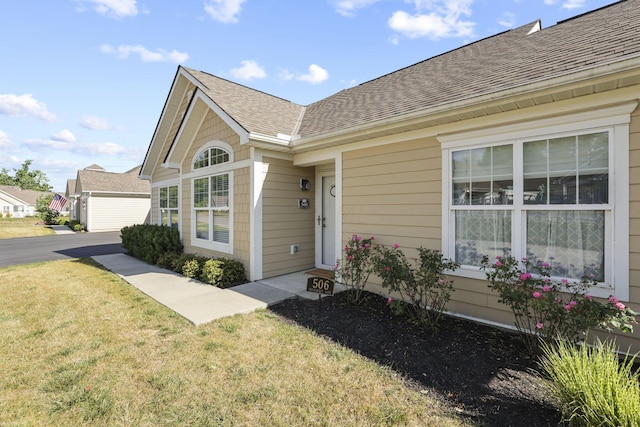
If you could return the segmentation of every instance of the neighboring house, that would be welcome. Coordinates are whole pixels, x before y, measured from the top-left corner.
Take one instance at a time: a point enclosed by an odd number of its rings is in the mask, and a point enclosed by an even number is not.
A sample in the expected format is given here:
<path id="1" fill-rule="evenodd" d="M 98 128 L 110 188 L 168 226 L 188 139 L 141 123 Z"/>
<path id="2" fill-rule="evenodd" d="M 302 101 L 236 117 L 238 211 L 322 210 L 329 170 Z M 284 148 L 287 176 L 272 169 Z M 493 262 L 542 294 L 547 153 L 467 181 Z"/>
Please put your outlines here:
<path id="1" fill-rule="evenodd" d="M 15 217 L 19 218 L 38 215 L 37 208 L 37 202 L 38 198 L 52 194 L 53 193 L 31 190 L 24 190 L 16 186 L 0 185 L 0 217 Z"/>
<path id="2" fill-rule="evenodd" d="M 622 1 L 543 29 L 538 21 L 461 47 L 346 90 L 304 107 L 200 71 L 179 66 L 139 175 L 152 183 L 151 222 L 178 226 L 186 251 L 241 259 L 252 280 L 313 268 L 332 268 L 351 234 L 374 235 L 378 244 L 398 244 L 412 257 L 419 246 L 440 250 L 463 266 L 452 275 L 456 288 L 448 307 L 453 313 L 480 321 L 508 325 L 514 321 L 509 310 L 488 287 L 479 257 L 509 254 L 553 262 L 557 276 L 577 278 L 586 273 L 595 274 L 603 283 L 588 292 L 601 298 L 613 294 L 640 312 L 640 7 L 640 1 Z M 640 350 L 640 330 L 620 338 L 619 345 Z"/>
<path id="3" fill-rule="evenodd" d="M 150 206 L 150 187 L 148 182 L 138 179 L 140 166 L 123 173 L 108 172 L 98 165 L 92 165 L 84 169 L 78 170 L 76 180 L 68 180 L 67 185 L 67 197 L 74 207 L 71 218 L 78 220 L 87 231 L 117 231 L 126 226 L 148 222 Z M 70 187 L 75 184 L 74 189 Z"/>
<path id="4" fill-rule="evenodd" d="M 75 193 L 76 185 L 76 179 L 68 179 L 66 186 L 65 197 L 67 201 L 65 208 L 67 208 L 69 212 L 69 219 L 79 221 L 80 217 L 78 207 L 79 195 Z"/>

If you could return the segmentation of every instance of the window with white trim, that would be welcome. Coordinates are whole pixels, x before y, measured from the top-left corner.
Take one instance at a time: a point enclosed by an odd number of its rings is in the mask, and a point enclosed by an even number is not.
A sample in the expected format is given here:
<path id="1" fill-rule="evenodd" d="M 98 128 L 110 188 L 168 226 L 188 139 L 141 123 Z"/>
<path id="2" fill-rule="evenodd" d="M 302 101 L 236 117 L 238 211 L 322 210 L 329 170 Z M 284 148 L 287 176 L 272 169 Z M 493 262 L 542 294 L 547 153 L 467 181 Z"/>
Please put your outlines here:
<path id="1" fill-rule="evenodd" d="M 229 211 L 229 173 L 201 178 L 193 179 L 194 210 L 195 228 L 195 237 L 202 240 L 226 244 L 229 243 L 230 218 Z"/>
<path id="2" fill-rule="evenodd" d="M 231 207 L 232 172 L 227 164 L 233 161 L 231 147 L 220 141 L 207 144 L 204 149 L 193 158 L 193 162 L 192 195 L 192 241 L 194 245 L 228 253 L 232 253 L 232 229 L 233 213 Z"/>
<path id="3" fill-rule="evenodd" d="M 612 290 L 623 299 L 628 296 L 628 231 L 628 193 L 629 185 L 628 164 L 630 107 L 618 107 L 610 114 L 591 112 L 593 119 L 571 123 L 557 118 L 541 121 L 539 131 L 531 123 L 499 129 L 440 137 L 443 150 L 443 253 L 463 266 L 453 274 L 482 279 L 486 276 L 479 268 L 483 255 L 493 259 L 497 256 L 511 255 L 517 259 L 526 258 L 534 263 L 548 262 L 556 278 L 580 279 L 585 274 L 600 280 L 602 289 L 593 295 L 608 296 Z"/>
<path id="4" fill-rule="evenodd" d="M 522 246 L 521 255 L 534 263 L 549 262 L 555 276 L 578 279 L 585 275 L 592 275 L 600 281 L 604 281 L 605 265 L 605 217 L 611 217 L 612 206 L 608 202 L 609 170 L 609 131 L 592 133 L 451 151 L 452 191 L 451 207 L 455 232 L 455 260 L 464 265 L 479 266 L 483 256 L 495 257 L 512 254 L 512 242 Z M 516 177 L 520 185 L 514 185 L 514 162 L 522 165 L 521 173 Z M 514 216 L 523 218 L 519 229 L 513 230 Z"/>
<path id="5" fill-rule="evenodd" d="M 178 229 L 179 225 L 178 186 L 174 185 L 175 186 L 161 187 L 159 189 L 159 223 L 173 228 Z"/>

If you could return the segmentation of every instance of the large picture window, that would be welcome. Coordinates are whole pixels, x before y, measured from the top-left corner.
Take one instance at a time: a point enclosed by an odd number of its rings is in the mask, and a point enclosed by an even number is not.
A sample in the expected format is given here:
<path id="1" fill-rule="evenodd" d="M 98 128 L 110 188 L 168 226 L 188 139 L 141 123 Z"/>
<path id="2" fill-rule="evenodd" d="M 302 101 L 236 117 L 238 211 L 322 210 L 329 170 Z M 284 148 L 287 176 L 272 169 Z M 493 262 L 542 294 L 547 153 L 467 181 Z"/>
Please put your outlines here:
<path id="1" fill-rule="evenodd" d="M 451 156 L 452 207 L 455 227 L 455 260 L 463 265 L 479 266 L 483 256 L 493 257 L 513 254 L 513 245 L 523 245 L 521 255 L 533 262 L 549 262 L 554 275 L 577 279 L 589 274 L 600 280 L 604 280 L 605 264 L 605 218 L 611 209 L 608 204 L 609 166 L 608 160 L 609 132 L 596 132 L 587 134 L 452 151 Z M 522 218 L 524 222 L 519 229 L 513 230 L 514 216 Z M 514 164 L 522 164 L 522 174 L 514 178 Z"/>
<path id="2" fill-rule="evenodd" d="M 172 227 L 178 229 L 179 225 L 178 190 L 178 185 L 173 186 L 163 187 L 159 187 L 159 209 L 160 207 L 159 218 L 160 224 Z"/>
<path id="3" fill-rule="evenodd" d="M 482 258 L 510 255 L 518 259 L 527 258 L 532 264 L 549 262 L 554 277 L 579 280 L 584 275 L 591 276 L 601 283 L 601 289 L 591 289 L 592 294 L 605 297 L 613 292 L 621 299 L 628 298 L 629 256 L 629 123 L 632 104 L 574 116 L 583 119 L 572 122 L 568 116 L 541 120 L 520 125 L 440 136 L 443 152 L 443 253 L 463 266 L 453 274 L 480 279 L 486 278 L 485 272 L 480 270 Z"/>

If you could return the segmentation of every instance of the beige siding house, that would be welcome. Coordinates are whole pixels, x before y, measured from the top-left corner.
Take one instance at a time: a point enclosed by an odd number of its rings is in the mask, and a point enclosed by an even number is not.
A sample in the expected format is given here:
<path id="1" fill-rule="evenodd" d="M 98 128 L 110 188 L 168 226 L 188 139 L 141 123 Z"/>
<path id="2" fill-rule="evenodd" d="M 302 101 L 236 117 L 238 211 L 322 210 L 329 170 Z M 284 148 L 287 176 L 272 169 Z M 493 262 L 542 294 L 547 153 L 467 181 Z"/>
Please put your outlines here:
<path id="1" fill-rule="evenodd" d="M 400 244 L 411 257 L 419 246 L 440 250 L 463 266 L 452 275 L 456 289 L 448 308 L 453 314 L 485 322 L 512 325 L 511 312 L 488 287 L 480 268 L 480 258 L 507 254 L 552 263 L 556 276 L 574 279 L 593 273 L 601 283 L 589 293 L 602 297 L 613 295 L 640 312 L 640 34 L 640 1 L 622 1 L 543 29 L 539 21 L 492 36 L 348 89 L 304 107 L 200 71 L 179 66 L 139 175 L 151 183 L 151 222 L 178 227 L 187 251 L 241 259 L 252 280 L 313 268 L 332 268 L 351 234 L 374 235 L 378 244 Z M 620 338 L 620 345 L 640 350 L 640 330 Z"/>
<path id="2" fill-rule="evenodd" d="M 85 230 L 97 232 L 104 231 L 117 231 L 126 226 L 144 223 L 148 222 L 150 210 L 150 186 L 148 182 L 139 180 L 138 177 L 140 166 L 123 173 L 108 172 L 98 165 L 92 165 L 77 172 L 77 179 L 67 181 L 67 196 L 73 209 L 69 218 L 78 220 Z"/>

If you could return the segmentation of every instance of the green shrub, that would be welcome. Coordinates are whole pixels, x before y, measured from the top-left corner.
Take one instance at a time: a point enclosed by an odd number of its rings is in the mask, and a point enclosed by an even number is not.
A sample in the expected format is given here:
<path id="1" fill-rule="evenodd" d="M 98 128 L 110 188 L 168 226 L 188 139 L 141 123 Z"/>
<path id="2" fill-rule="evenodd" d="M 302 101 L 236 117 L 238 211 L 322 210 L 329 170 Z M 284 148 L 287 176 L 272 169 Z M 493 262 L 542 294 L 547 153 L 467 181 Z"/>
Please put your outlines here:
<path id="1" fill-rule="evenodd" d="M 182 274 L 184 265 L 188 262 L 194 259 L 196 256 L 195 254 L 185 253 L 180 253 L 179 255 L 171 260 L 170 269 L 175 272 Z"/>
<path id="2" fill-rule="evenodd" d="M 438 251 L 418 247 L 419 258 L 412 263 L 406 257 L 396 243 L 392 248 L 376 247 L 372 262 L 373 270 L 382 280 L 382 286 L 402 296 L 400 301 L 393 301 L 391 306 L 398 314 L 402 314 L 405 310 L 419 323 L 435 330 L 453 291 L 453 282 L 446 279 L 445 270 L 453 271 L 460 266 L 456 263 L 447 259 Z"/>
<path id="3" fill-rule="evenodd" d="M 186 261 L 182 267 L 182 273 L 185 277 L 192 278 L 198 277 L 200 270 L 200 263 L 198 259 L 194 258 Z"/>
<path id="4" fill-rule="evenodd" d="M 173 251 L 169 251 L 161 254 L 156 261 L 156 265 L 162 268 L 172 270 L 173 268 L 172 266 L 175 261 L 175 259 L 179 258 L 182 254 L 178 252 Z"/>
<path id="5" fill-rule="evenodd" d="M 221 288 L 225 288 L 237 285 L 246 282 L 246 277 L 243 264 L 239 261 L 221 258 L 222 259 L 208 259 L 203 265 L 201 270 L 200 279 L 205 282 Z"/>
<path id="6" fill-rule="evenodd" d="M 80 224 L 74 224 L 72 227 L 73 231 L 79 232 L 83 230 L 83 226 Z"/>
<path id="7" fill-rule="evenodd" d="M 150 264 L 155 264 L 159 257 L 164 253 L 169 251 L 182 252 L 183 248 L 178 230 L 167 226 L 147 224 L 138 224 L 122 228 L 121 232 L 122 246 L 133 256 Z"/>
<path id="8" fill-rule="evenodd" d="M 555 345 L 546 343 L 542 345 L 543 355 L 540 364 L 551 380 L 549 386 L 552 393 L 558 399 L 564 420 L 575 426 L 640 426 L 640 373 L 632 371 L 636 356 L 626 358 L 621 362 L 613 342 L 602 343 L 599 339 L 592 349 L 585 345 L 578 346 L 573 343 L 562 340 Z"/>

